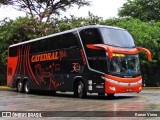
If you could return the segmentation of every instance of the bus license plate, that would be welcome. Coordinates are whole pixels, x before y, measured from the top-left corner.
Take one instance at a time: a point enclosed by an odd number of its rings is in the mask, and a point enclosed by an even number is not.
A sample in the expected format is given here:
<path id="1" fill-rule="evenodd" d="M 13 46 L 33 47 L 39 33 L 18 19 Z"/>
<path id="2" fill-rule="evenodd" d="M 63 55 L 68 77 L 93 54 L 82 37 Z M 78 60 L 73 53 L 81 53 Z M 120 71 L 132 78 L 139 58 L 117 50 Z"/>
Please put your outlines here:
<path id="1" fill-rule="evenodd" d="M 129 88 L 130 89 L 125 90 L 128 92 L 131 92 L 133 90 Z"/>

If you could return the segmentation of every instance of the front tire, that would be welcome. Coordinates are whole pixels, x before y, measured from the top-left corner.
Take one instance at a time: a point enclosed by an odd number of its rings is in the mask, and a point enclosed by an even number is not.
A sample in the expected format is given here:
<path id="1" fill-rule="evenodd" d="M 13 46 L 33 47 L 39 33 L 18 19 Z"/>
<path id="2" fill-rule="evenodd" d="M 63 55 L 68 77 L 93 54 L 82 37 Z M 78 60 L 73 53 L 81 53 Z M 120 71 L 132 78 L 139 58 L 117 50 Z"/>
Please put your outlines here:
<path id="1" fill-rule="evenodd" d="M 108 94 L 106 95 L 110 98 L 113 98 L 114 96 L 114 94 Z"/>
<path id="2" fill-rule="evenodd" d="M 25 81 L 24 86 L 24 91 L 27 95 L 28 94 L 31 92 L 30 85 L 29 81 Z"/>
<path id="3" fill-rule="evenodd" d="M 81 81 L 79 81 L 77 86 L 77 90 L 78 96 L 79 98 L 83 98 L 86 97 L 87 93 L 85 90 L 85 87 L 83 82 Z"/>

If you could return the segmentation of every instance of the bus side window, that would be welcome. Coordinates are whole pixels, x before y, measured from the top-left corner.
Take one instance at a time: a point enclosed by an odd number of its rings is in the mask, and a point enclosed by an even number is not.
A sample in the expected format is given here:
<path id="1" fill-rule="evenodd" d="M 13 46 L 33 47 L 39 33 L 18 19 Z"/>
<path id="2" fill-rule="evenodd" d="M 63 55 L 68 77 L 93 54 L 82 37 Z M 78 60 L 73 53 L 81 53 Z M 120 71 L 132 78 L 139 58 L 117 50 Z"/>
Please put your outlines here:
<path id="1" fill-rule="evenodd" d="M 41 40 L 39 42 L 38 49 L 39 47 L 39 52 L 43 52 L 41 53 L 48 51 L 48 47 L 47 43 L 48 37 L 47 39 Z"/>
<path id="2" fill-rule="evenodd" d="M 62 48 L 77 48 L 78 47 L 78 43 L 76 37 L 73 33 L 69 33 L 65 34 L 61 36 L 62 42 Z"/>
<path id="3" fill-rule="evenodd" d="M 17 47 L 10 47 L 9 50 L 9 57 L 16 57 L 17 55 Z"/>
<path id="4" fill-rule="evenodd" d="M 85 47 L 86 44 L 102 44 L 102 38 L 97 29 L 95 28 L 89 28 L 91 29 L 86 29 L 81 31 L 80 34 L 82 41 Z"/>
<path id="5" fill-rule="evenodd" d="M 57 49 L 61 49 L 61 36 L 59 35 L 60 36 L 56 36 L 48 38 L 48 44 L 47 42 L 48 46 L 48 51 L 56 50 Z"/>
<path id="6" fill-rule="evenodd" d="M 39 49 L 39 41 L 35 41 L 32 43 L 31 44 L 30 54 L 33 54 L 38 53 Z"/>

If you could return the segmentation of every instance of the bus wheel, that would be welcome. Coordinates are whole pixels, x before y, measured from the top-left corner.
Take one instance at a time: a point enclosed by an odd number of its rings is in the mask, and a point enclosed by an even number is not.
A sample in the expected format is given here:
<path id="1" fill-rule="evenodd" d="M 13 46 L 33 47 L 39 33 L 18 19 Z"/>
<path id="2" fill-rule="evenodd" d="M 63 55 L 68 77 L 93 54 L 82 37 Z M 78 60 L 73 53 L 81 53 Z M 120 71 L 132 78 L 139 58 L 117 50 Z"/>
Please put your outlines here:
<path id="1" fill-rule="evenodd" d="M 17 84 L 17 91 L 19 92 L 23 92 L 23 83 L 19 80 Z"/>
<path id="2" fill-rule="evenodd" d="M 29 81 L 25 81 L 24 86 L 24 92 L 28 94 L 31 92 Z"/>
<path id="3" fill-rule="evenodd" d="M 114 96 L 114 94 L 108 94 L 106 95 L 110 98 L 113 98 Z"/>
<path id="4" fill-rule="evenodd" d="M 77 89 L 78 87 L 77 91 L 78 89 L 77 93 L 78 91 L 78 96 L 79 98 L 83 98 L 86 97 L 87 93 L 85 90 L 84 83 L 81 81 L 78 82 L 78 86 Z"/>

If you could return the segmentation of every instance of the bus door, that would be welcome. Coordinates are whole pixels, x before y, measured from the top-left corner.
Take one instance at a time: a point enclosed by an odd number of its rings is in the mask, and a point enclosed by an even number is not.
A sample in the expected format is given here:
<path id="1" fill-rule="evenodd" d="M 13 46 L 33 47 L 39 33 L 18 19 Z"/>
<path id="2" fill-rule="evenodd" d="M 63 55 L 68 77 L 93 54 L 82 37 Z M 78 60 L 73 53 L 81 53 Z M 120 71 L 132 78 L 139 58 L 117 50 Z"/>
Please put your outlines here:
<path id="1" fill-rule="evenodd" d="M 104 91 L 104 82 L 101 78 L 102 73 L 106 73 L 107 71 L 107 55 L 105 51 L 103 51 L 92 49 L 87 48 L 87 45 L 90 44 L 103 44 L 101 36 L 98 30 L 99 29 L 94 28 L 90 28 L 88 29 L 87 29 L 80 31 L 80 36 L 86 53 L 88 62 L 89 63 L 89 67 L 93 70 L 90 70 L 88 80 L 92 80 L 93 85 L 91 90 L 95 91 L 96 92 L 100 93 Z M 98 72 L 93 72 L 96 71 Z"/>

